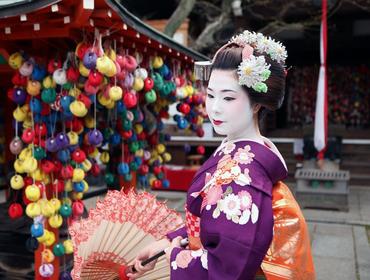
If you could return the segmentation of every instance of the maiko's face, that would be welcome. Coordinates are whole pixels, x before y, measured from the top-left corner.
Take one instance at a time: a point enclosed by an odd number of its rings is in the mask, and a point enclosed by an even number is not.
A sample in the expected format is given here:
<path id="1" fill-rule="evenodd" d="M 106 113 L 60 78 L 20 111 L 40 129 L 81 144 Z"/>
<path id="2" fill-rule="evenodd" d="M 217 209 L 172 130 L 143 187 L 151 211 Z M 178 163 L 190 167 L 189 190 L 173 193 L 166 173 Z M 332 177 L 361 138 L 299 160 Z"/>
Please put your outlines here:
<path id="1" fill-rule="evenodd" d="M 243 131 L 246 131 L 248 127 L 253 125 L 254 119 L 254 115 L 248 95 L 238 83 L 236 71 L 226 70 L 214 70 L 211 74 L 207 90 L 206 105 L 206 110 L 210 120 L 215 130 L 218 134 L 227 136 L 230 139 L 235 139 L 239 135 L 243 135 Z"/>

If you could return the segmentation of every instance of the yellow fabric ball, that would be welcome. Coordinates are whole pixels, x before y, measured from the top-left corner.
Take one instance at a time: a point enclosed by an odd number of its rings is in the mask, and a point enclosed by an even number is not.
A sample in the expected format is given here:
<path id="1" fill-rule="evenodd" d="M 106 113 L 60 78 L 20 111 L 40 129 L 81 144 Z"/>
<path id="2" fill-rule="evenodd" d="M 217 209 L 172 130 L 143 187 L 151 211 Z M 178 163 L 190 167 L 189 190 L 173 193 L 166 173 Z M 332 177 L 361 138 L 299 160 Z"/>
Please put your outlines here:
<path id="1" fill-rule="evenodd" d="M 79 138 L 77 133 L 73 131 L 71 131 L 67 133 L 67 135 L 69 139 L 70 145 L 76 145 L 78 144 L 78 140 Z"/>
<path id="2" fill-rule="evenodd" d="M 47 246 L 52 246 L 55 242 L 56 241 L 55 234 L 52 232 L 48 232 L 51 234 L 48 237 L 45 241 L 46 242 L 42 242 Z"/>
<path id="3" fill-rule="evenodd" d="M 73 252 L 73 245 L 72 240 L 68 239 L 64 241 L 63 244 L 65 250 L 65 254 L 72 254 Z"/>
<path id="4" fill-rule="evenodd" d="M 109 96 L 113 101 L 117 101 L 121 99 L 123 94 L 122 89 L 118 86 L 114 86 L 109 89 Z"/>
<path id="5" fill-rule="evenodd" d="M 25 190 L 25 194 L 27 199 L 34 202 L 38 200 L 40 198 L 41 192 L 40 194 L 40 189 L 34 184 L 27 186 Z"/>
<path id="6" fill-rule="evenodd" d="M 83 197 L 83 193 L 81 192 L 73 192 L 72 194 L 72 198 L 75 200 L 81 200 Z"/>
<path id="7" fill-rule="evenodd" d="M 17 107 L 13 112 L 13 118 L 18 122 L 23 122 L 26 118 L 27 116 L 27 112 L 23 110 L 22 109 L 21 107 Z"/>
<path id="8" fill-rule="evenodd" d="M 23 167 L 25 171 L 25 172 L 29 173 L 33 173 L 37 169 L 38 165 L 37 160 L 35 158 L 31 157 L 27 158 L 26 158 L 23 163 Z"/>
<path id="9" fill-rule="evenodd" d="M 17 53 L 14 53 L 9 56 L 8 63 L 10 67 L 16 70 L 20 68 L 23 62 L 23 58 L 21 54 L 19 52 L 15 52 Z"/>
<path id="10" fill-rule="evenodd" d="M 50 231 L 45 229 L 44 230 L 44 234 L 42 236 L 38 237 L 37 238 L 37 239 L 40 243 L 44 243 L 50 236 Z"/>
<path id="11" fill-rule="evenodd" d="M 12 177 L 10 183 L 11 184 L 11 188 L 15 189 L 16 190 L 22 189 L 24 186 L 24 182 L 23 177 L 17 174 L 13 176 Z"/>
<path id="12" fill-rule="evenodd" d="M 56 215 L 52 215 L 48 220 L 49 224 L 52 228 L 58 228 L 62 225 L 63 221 L 63 219 L 61 215 L 57 214 Z"/>
<path id="13" fill-rule="evenodd" d="M 83 169 L 79 168 L 75 168 L 73 171 L 72 181 L 75 182 L 81 182 L 85 177 L 85 171 L 84 173 Z"/>
<path id="14" fill-rule="evenodd" d="M 67 180 L 65 183 L 65 186 L 64 187 L 65 191 L 70 192 L 73 190 L 73 185 L 71 180 Z"/>
<path id="15" fill-rule="evenodd" d="M 159 56 L 155 56 L 152 63 L 153 68 L 157 68 L 156 69 L 160 68 L 163 64 L 163 59 Z"/>
<path id="16" fill-rule="evenodd" d="M 162 156 L 165 162 L 170 162 L 172 158 L 171 154 L 167 153 L 164 153 Z"/>
<path id="17" fill-rule="evenodd" d="M 84 66 L 82 61 L 80 61 L 79 66 L 79 71 L 82 76 L 87 77 L 89 76 L 90 70 Z"/>
<path id="18" fill-rule="evenodd" d="M 110 158 L 110 157 L 108 152 L 104 151 L 105 152 L 102 152 L 100 156 L 100 160 L 105 164 L 109 162 Z"/>
<path id="19" fill-rule="evenodd" d="M 73 115 L 77 116 L 78 117 L 85 117 L 88 112 L 88 111 L 84 103 L 80 101 L 76 100 L 70 104 L 69 108 Z"/>
<path id="20" fill-rule="evenodd" d="M 95 122 L 94 118 L 90 115 L 87 115 L 84 119 L 85 127 L 89 128 L 91 128 L 89 129 L 94 128 Z"/>
<path id="21" fill-rule="evenodd" d="M 164 153 L 166 151 L 166 147 L 162 144 L 158 144 L 156 147 L 157 152 L 160 154 Z"/>
<path id="22" fill-rule="evenodd" d="M 81 92 L 82 91 L 77 88 L 75 86 L 73 89 L 72 87 L 69 91 L 69 95 L 76 98 Z"/>
<path id="23" fill-rule="evenodd" d="M 33 218 L 40 215 L 41 213 L 41 209 L 39 204 L 37 203 L 29 203 L 26 208 L 26 214 L 28 217 Z"/>
<path id="24" fill-rule="evenodd" d="M 91 169 L 92 165 L 89 159 L 85 159 L 82 163 L 82 169 L 86 172 L 87 172 Z"/>
<path id="25" fill-rule="evenodd" d="M 41 206 L 41 214 L 46 217 L 50 217 L 55 213 L 55 209 L 53 204 L 49 201 L 47 201 L 42 205 Z"/>
<path id="26" fill-rule="evenodd" d="M 61 207 L 61 203 L 59 199 L 57 198 L 52 198 L 50 201 L 51 204 L 53 205 L 55 212 L 59 211 L 60 207 Z"/>
<path id="27" fill-rule="evenodd" d="M 17 174 L 18 173 L 24 173 L 25 171 L 23 167 L 23 161 L 19 159 L 18 159 L 14 161 L 13 166 Z"/>

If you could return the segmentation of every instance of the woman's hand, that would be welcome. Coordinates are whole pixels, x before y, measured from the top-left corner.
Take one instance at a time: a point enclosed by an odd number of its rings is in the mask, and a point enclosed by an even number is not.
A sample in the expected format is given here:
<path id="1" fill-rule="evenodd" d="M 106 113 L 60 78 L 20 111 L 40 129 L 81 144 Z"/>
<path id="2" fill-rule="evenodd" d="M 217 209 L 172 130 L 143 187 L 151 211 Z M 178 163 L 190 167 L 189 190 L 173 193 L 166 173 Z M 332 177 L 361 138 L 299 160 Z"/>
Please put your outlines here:
<path id="1" fill-rule="evenodd" d="M 167 239 L 163 239 L 150 244 L 142 249 L 139 253 L 135 259 L 133 264 L 137 272 L 133 273 L 128 273 L 127 276 L 131 279 L 135 279 L 139 277 L 148 271 L 152 270 L 155 267 L 157 260 L 155 260 L 151 262 L 144 266 L 141 265 L 141 262 L 145 260 L 163 250 L 169 246 L 171 242 Z"/>
<path id="2" fill-rule="evenodd" d="M 184 239 L 180 236 L 179 236 L 175 238 L 174 238 L 171 243 L 169 247 L 166 249 L 165 250 L 166 254 L 166 258 L 169 263 L 170 263 L 171 254 L 173 249 L 176 248 L 181 248 L 181 240 Z"/>

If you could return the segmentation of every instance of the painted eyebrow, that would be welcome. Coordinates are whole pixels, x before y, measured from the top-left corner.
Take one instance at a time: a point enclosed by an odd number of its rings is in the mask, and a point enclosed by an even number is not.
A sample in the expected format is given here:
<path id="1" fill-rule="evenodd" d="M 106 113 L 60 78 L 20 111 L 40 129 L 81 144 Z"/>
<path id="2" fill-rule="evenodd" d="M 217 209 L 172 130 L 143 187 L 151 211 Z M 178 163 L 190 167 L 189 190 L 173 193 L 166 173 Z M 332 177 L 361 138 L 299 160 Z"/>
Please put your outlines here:
<path id="1" fill-rule="evenodd" d="M 220 91 L 223 93 L 226 92 L 232 92 L 236 93 L 238 92 L 232 89 L 224 89 Z M 212 91 L 214 90 L 208 87 L 207 89 L 210 91 Z"/>

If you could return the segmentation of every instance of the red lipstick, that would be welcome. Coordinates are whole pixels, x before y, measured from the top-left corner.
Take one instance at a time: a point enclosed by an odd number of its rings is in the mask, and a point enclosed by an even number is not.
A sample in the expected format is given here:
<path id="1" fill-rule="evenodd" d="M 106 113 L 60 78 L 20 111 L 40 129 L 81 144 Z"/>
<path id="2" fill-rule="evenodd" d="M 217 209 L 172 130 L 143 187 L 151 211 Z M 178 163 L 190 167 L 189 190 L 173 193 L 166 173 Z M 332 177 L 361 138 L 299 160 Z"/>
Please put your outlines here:
<path id="1" fill-rule="evenodd" d="M 218 120 L 213 120 L 214 125 L 220 125 L 224 122 Z"/>

